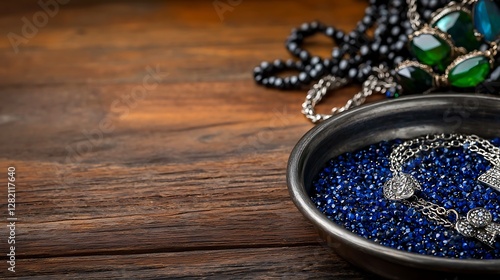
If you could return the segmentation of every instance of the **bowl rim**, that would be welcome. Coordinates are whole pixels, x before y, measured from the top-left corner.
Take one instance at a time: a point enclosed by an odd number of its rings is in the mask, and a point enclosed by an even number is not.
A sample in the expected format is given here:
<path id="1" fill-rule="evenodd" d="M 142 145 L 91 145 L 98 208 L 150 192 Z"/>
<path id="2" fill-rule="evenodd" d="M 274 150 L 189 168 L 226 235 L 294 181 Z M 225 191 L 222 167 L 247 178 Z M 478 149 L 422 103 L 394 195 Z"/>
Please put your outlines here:
<path id="1" fill-rule="evenodd" d="M 292 200 L 301 213 L 314 225 L 335 238 L 340 239 L 348 245 L 356 249 L 391 262 L 419 268 L 425 265 L 425 269 L 444 270 L 451 270 L 456 271 L 457 268 L 468 271 L 500 272 L 500 259 L 464 259 L 440 257 L 420 254 L 391 248 L 362 237 L 333 222 L 316 208 L 307 194 L 303 180 L 302 170 L 304 163 L 303 159 L 313 139 L 322 139 L 326 137 L 325 129 L 342 119 L 349 118 L 362 112 L 370 111 L 382 107 L 393 107 L 402 102 L 421 101 L 436 101 L 445 99 L 449 101 L 467 98 L 476 98 L 498 103 L 500 98 L 486 95 L 475 95 L 459 93 L 450 94 L 436 93 L 429 95 L 408 96 L 392 100 L 387 100 L 361 106 L 333 116 L 312 128 L 300 139 L 291 152 L 288 162 L 286 175 L 287 179 L 288 190 Z"/>

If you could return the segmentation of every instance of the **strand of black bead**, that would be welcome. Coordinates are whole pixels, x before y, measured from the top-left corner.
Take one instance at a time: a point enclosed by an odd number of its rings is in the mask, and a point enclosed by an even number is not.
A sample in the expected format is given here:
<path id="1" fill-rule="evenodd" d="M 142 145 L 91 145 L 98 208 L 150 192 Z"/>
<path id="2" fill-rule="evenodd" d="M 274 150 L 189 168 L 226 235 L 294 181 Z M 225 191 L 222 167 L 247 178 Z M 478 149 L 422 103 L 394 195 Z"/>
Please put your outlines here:
<path id="1" fill-rule="evenodd" d="M 299 89 L 301 85 L 308 84 L 312 81 L 309 73 L 305 69 L 304 64 L 300 61 L 295 61 L 292 59 L 288 59 L 286 62 L 277 58 L 274 62 L 270 63 L 266 61 L 262 62 L 259 66 L 255 67 L 254 72 L 254 78 L 257 83 L 265 86 L 280 89 L 286 90 L 293 89 Z M 295 71 L 299 73 L 298 75 L 295 75 L 284 77 L 275 76 L 282 71 Z"/>
<path id="2" fill-rule="evenodd" d="M 316 80 L 326 74 L 328 68 L 332 63 L 332 59 L 323 59 L 317 56 L 312 56 L 308 50 L 301 48 L 305 39 L 318 33 L 322 33 L 333 41 L 338 45 L 343 43 L 344 33 L 330 26 L 326 26 L 322 22 L 314 21 L 309 23 L 304 23 L 298 28 L 292 29 L 291 33 L 287 39 L 285 44 L 287 49 L 291 55 L 299 59 L 305 66 L 305 71 L 308 73 L 312 80 Z"/>
<path id="3" fill-rule="evenodd" d="M 369 5 L 365 10 L 365 15 L 351 32 L 347 33 L 332 26 L 328 26 L 318 21 L 303 23 L 300 27 L 292 29 L 291 33 L 286 41 L 286 47 L 291 55 L 299 59 L 297 62 L 276 60 L 272 63 L 268 62 L 263 62 L 254 69 L 254 78 L 257 83 L 268 87 L 287 90 L 308 88 L 311 82 L 315 81 L 328 73 L 339 77 L 348 78 L 354 83 L 360 84 L 365 81 L 372 71 L 372 66 L 384 64 L 390 68 L 409 57 L 409 53 L 406 47 L 407 37 L 412 31 L 411 27 L 406 15 L 406 5 L 403 0 L 382 1 L 378 0 L 370 0 Z M 303 47 L 304 39 L 319 33 L 323 34 L 332 40 L 336 45 L 332 50 L 331 57 L 325 58 L 314 56 Z M 433 11 L 446 4 L 447 0 L 421 0 L 420 11 L 423 17 L 428 18 Z M 278 74 L 291 70 L 299 73 L 295 75 L 282 77 Z M 367 36 L 367 31 L 375 25 L 373 37 Z"/>
<path id="4" fill-rule="evenodd" d="M 341 31 L 337 32 L 333 27 L 328 27 L 318 21 L 314 21 L 310 23 L 303 23 L 298 29 L 293 29 L 286 42 L 286 47 L 291 54 L 300 60 L 296 61 L 290 59 L 285 62 L 282 60 L 278 59 L 271 63 L 264 61 L 258 66 L 254 68 L 254 78 L 256 82 L 265 86 L 280 89 L 299 89 L 306 85 L 309 85 L 311 81 L 316 80 L 327 73 L 327 69 L 331 67 L 332 63 L 332 59 L 323 59 L 317 56 L 311 56 L 311 53 L 301 47 L 305 38 L 312 36 L 318 33 L 322 33 L 333 40 L 339 45 L 345 36 Z M 298 75 L 293 75 L 281 78 L 276 75 L 284 71 L 295 71 L 299 73 Z"/>
<path id="5" fill-rule="evenodd" d="M 365 14 L 352 31 L 347 34 L 333 26 L 329 26 L 317 21 L 302 24 L 299 28 L 294 28 L 286 41 L 286 47 L 291 55 L 299 59 L 295 64 L 290 61 L 275 60 L 273 63 L 263 62 L 254 69 L 254 78 L 257 83 L 268 87 L 280 89 L 300 89 L 307 88 L 312 81 L 316 81 L 324 75 L 329 74 L 348 79 L 360 85 L 370 74 L 373 66 L 383 63 L 391 68 L 398 63 L 409 57 L 406 46 L 407 36 L 412 30 L 406 15 L 406 7 L 404 1 L 400 0 L 385 1 L 375 0 L 369 0 L 370 4 L 365 10 Z M 302 47 L 305 38 L 321 33 L 337 44 L 332 50 L 331 57 L 325 58 L 314 56 Z M 448 1 L 440 0 L 422 0 L 421 13 L 424 17 L 429 17 L 434 10 L 444 5 Z M 292 70 L 300 74 L 284 77 L 277 76 L 282 72 Z M 367 34 L 367 30 L 375 26 L 374 35 L 370 38 Z"/>

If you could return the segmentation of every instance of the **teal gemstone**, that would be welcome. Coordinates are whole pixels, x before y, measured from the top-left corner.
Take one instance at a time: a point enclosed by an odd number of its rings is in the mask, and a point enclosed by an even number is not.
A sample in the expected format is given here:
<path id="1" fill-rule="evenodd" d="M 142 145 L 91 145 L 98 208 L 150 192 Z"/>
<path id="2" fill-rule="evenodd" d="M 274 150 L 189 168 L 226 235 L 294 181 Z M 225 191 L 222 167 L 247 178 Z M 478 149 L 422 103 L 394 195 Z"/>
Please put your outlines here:
<path id="1" fill-rule="evenodd" d="M 479 47 L 480 43 L 476 38 L 474 34 L 474 28 L 472 18 L 470 14 L 464 11 L 458 10 L 445 14 L 434 22 L 433 26 L 450 35 L 456 46 L 460 47 L 464 47 L 466 50 L 471 51 Z"/>
<path id="2" fill-rule="evenodd" d="M 403 89 L 403 93 L 406 94 L 422 93 L 427 91 L 433 88 L 433 76 L 427 71 L 415 65 L 411 65 L 402 68 L 397 71 L 396 76 L 398 83 Z"/>
<path id="3" fill-rule="evenodd" d="M 438 66 L 439 69 L 442 70 L 448 61 L 451 55 L 452 47 L 444 40 L 433 34 L 424 33 L 413 38 L 410 43 L 410 50 L 413 55 L 421 62 L 427 65 L 432 66 Z"/>
<path id="4" fill-rule="evenodd" d="M 474 6 L 473 12 L 474 22 L 475 27 L 484 37 L 488 41 L 495 41 L 500 35 L 500 9 L 498 5 L 494 1 L 490 0 L 478 0 Z"/>
<path id="5" fill-rule="evenodd" d="M 491 71 L 490 66 L 489 59 L 482 55 L 477 55 L 463 60 L 456 65 L 448 71 L 448 80 L 451 86 L 459 87 L 463 88 L 470 87 L 474 87 L 483 82 L 490 72 Z"/>

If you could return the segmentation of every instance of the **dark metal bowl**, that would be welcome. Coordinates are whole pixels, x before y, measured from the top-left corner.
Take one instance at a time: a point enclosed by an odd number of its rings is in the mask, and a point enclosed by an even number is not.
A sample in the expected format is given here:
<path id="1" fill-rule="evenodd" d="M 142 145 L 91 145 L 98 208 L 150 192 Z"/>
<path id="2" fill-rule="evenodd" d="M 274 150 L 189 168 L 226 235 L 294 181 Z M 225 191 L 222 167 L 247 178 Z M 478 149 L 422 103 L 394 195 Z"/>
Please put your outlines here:
<path id="1" fill-rule="evenodd" d="M 422 96 L 407 97 L 395 100 L 382 102 L 354 109 L 333 117 L 313 128 L 298 142 L 290 156 L 287 173 L 287 183 L 291 197 L 302 214 L 313 223 L 322 238 L 341 256 L 353 264 L 382 276 L 395 279 L 444 279 L 489 278 L 499 279 L 500 269 L 500 259 L 495 260 L 457 259 L 429 256 L 406 252 L 383 246 L 359 236 L 332 222 L 315 207 L 309 196 L 312 182 L 314 177 L 329 159 L 346 152 L 353 151 L 377 142 L 398 138 L 412 138 L 429 133 L 459 133 L 476 134 L 483 137 L 491 138 L 500 136 L 500 98 L 467 94 L 434 94 Z"/>

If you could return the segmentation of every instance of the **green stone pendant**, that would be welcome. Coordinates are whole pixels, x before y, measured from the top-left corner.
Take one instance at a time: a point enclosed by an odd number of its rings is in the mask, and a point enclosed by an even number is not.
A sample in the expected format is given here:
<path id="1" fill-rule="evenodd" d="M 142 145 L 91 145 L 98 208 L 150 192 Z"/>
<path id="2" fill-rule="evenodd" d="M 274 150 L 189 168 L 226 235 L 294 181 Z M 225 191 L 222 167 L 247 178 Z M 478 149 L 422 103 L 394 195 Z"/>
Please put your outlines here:
<path id="1" fill-rule="evenodd" d="M 430 25 L 437 28 L 450 35 L 456 47 L 460 47 L 465 48 L 468 52 L 479 48 L 480 42 L 475 35 L 474 26 L 471 11 L 460 5 L 452 4 L 432 14 L 432 18 Z"/>
<path id="2" fill-rule="evenodd" d="M 446 69 L 446 76 L 450 85 L 456 87 L 464 88 L 469 87 L 474 87 L 483 82 L 490 72 L 491 70 L 491 63 L 490 58 L 485 52 L 476 51 L 459 57 Z"/>
<path id="3" fill-rule="evenodd" d="M 396 68 L 396 78 L 404 93 L 424 93 L 437 88 L 450 86 L 460 88 L 467 88 L 474 87 L 483 82 L 490 73 L 498 52 L 498 42 L 492 42 L 489 49 L 484 51 L 478 51 L 483 37 L 488 41 L 498 38 L 500 31 L 500 7 L 489 0 L 476 0 L 477 2 L 474 6 L 474 20 L 471 12 L 465 4 L 458 4 L 452 1 L 445 7 L 432 14 L 430 25 L 425 24 L 422 28 L 409 36 L 409 49 L 418 61 L 405 61 Z M 475 28 L 481 31 L 482 35 L 477 32 Z"/>
<path id="4" fill-rule="evenodd" d="M 453 44 L 448 35 L 441 31 L 427 26 L 409 36 L 409 40 L 410 52 L 421 62 L 430 66 L 436 66 L 443 71 L 450 60 L 455 54 Z"/>
<path id="5" fill-rule="evenodd" d="M 434 77 L 434 73 L 431 67 L 427 66 L 415 61 L 404 61 L 395 69 L 396 73 L 396 77 L 398 84 L 402 87 L 404 95 L 405 94 L 425 93 L 435 87 Z"/>

